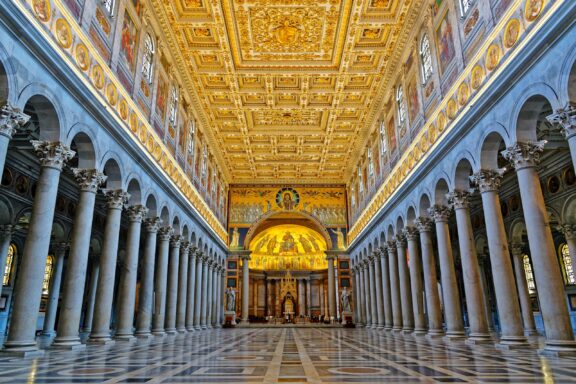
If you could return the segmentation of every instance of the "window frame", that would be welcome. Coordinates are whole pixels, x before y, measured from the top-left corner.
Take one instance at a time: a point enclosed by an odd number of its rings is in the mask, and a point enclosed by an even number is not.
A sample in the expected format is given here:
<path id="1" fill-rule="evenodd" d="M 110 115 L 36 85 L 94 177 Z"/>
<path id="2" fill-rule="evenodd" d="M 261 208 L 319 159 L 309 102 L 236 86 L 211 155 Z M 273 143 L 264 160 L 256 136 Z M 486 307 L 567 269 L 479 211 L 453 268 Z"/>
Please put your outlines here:
<path id="1" fill-rule="evenodd" d="M 7 254 L 3 277 L 3 282 L 2 287 L 9 287 L 11 284 L 13 279 L 14 265 L 14 261 L 17 255 L 17 248 L 14 243 L 10 243 Z"/>
<path id="2" fill-rule="evenodd" d="M 402 85 L 398 85 L 396 89 L 396 98 L 398 118 L 398 126 L 401 127 L 405 125 L 407 120 L 407 110 L 406 105 L 404 99 L 405 97 L 403 87 Z"/>
<path id="3" fill-rule="evenodd" d="M 560 260 L 565 285 L 576 285 L 576 276 L 570 253 L 569 248 L 567 243 L 561 243 L 558 250 L 559 262 Z"/>
<path id="4" fill-rule="evenodd" d="M 434 72 L 431 48 L 430 39 L 427 33 L 424 33 L 420 41 L 419 52 L 420 59 L 421 63 L 421 67 L 422 83 L 425 84 L 429 81 L 432 76 Z M 425 50 L 424 48 L 424 42 L 428 42 Z"/>
<path id="5" fill-rule="evenodd" d="M 153 84 L 154 60 L 155 54 L 156 52 L 155 47 L 155 43 L 154 39 L 150 33 L 146 33 L 144 40 L 143 59 L 141 67 L 141 72 L 142 76 L 146 81 L 148 85 Z M 148 67 L 148 75 L 145 74 L 145 67 L 146 63 Z M 150 47 L 146 46 L 149 41 Z"/>

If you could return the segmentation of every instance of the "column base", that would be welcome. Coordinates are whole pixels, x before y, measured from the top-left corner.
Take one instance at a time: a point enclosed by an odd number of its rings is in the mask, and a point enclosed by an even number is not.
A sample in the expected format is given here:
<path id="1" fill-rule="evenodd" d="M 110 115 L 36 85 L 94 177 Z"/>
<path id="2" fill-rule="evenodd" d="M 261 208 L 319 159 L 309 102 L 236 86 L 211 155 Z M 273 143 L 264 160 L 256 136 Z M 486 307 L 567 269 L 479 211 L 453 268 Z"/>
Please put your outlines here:
<path id="1" fill-rule="evenodd" d="M 443 338 L 445 335 L 444 331 L 442 330 L 429 330 L 427 334 L 426 333 L 426 338 L 430 340 L 435 340 Z"/>
<path id="2" fill-rule="evenodd" d="M 116 341 L 108 337 L 104 338 L 105 337 L 101 338 L 90 338 L 87 340 L 87 344 L 94 345 L 107 346 L 111 346 L 115 345 Z"/>
<path id="3" fill-rule="evenodd" d="M 466 339 L 466 333 L 462 330 L 453 331 L 447 331 L 445 336 L 444 339 L 446 341 L 459 341 L 465 339 Z"/>
<path id="4" fill-rule="evenodd" d="M 540 336 L 540 333 L 536 330 L 525 329 L 524 331 L 524 335 L 528 337 Z"/>
<path id="5" fill-rule="evenodd" d="M 386 330 L 384 331 L 391 332 L 393 330 L 392 326 L 388 325 L 386 325 L 384 329 Z"/>
<path id="6" fill-rule="evenodd" d="M 202 325 L 201 328 L 202 330 L 206 330 L 207 328 L 207 326 L 206 325 Z M 246 323 L 248 323 L 247 321 Z"/>
<path id="7" fill-rule="evenodd" d="M 197 332 L 198 331 L 202 330 L 202 327 L 199 325 L 195 325 L 194 328 Z"/>
<path id="8" fill-rule="evenodd" d="M 152 330 L 152 335 L 156 337 L 161 337 L 159 338 L 166 336 L 166 332 L 163 330 Z"/>
<path id="9" fill-rule="evenodd" d="M 465 342 L 468 345 L 489 344 L 493 343 L 493 341 L 490 335 L 488 334 L 470 334 L 468 338 Z"/>
<path id="10" fill-rule="evenodd" d="M 185 334 L 188 333 L 187 329 L 184 327 L 179 327 L 181 328 L 177 328 L 177 332 L 181 334 Z"/>
<path id="11" fill-rule="evenodd" d="M 135 335 L 138 340 L 147 341 L 153 340 L 156 337 L 150 333 L 144 333 L 138 334 L 138 333 Z"/>
<path id="12" fill-rule="evenodd" d="M 568 341 L 558 340 L 551 340 L 545 342 L 545 347 L 537 351 L 540 356 L 557 358 L 566 357 L 576 357 L 576 341 L 566 340 Z"/>
<path id="13" fill-rule="evenodd" d="M 392 329 L 392 332 L 397 333 L 401 333 L 403 331 L 402 327 L 396 326 L 395 325 Z"/>
<path id="14" fill-rule="evenodd" d="M 220 324 L 216 324 L 214 328 L 218 329 L 223 327 L 222 326 L 221 324 Z"/>
<path id="15" fill-rule="evenodd" d="M 121 335 L 116 334 L 114 338 L 116 341 L 124 343 L 135 343 L 137 340 L 135 336 L 131 334 Z"/>
<path id="16" fill-rule="evenodd" d="M 70 338 L 62 337 L 56 337 L 51 347 L 53 349 L 76 351 L 86 349 L 86 345 L 81 343 L 81 339 L 78 337 L 68 337 Z"/>
<path id="17" fill-rule="evenodd" d="M 35 340 L 21 342 L 17 341 L 9 341 L 5 343 L 4 348 L 1 353 L 8 356 L 14 356 L 18 357 L 29 358 L 41 356 L 45 352 L 39 348 Z"/>
<path id="18" fill-rule="evenodd" d="M 40 349 L 30 350 L 28 350 L 4 349 L 0 351 L 0 356 L 9 357 L 15 357 L 27 359 L 31 359 L 41 357 L 45 354 L 45 351 Z"/>
<path id="19" fill-rule="evenodd" d="M 196 330 L 193 325 L 189 326 L 186 326 L 186 331 L 187 329 L 188 333 L 192 333 L 196 331 Z"/>
<path id="20" fill-rule="evenodd" d="M 406 328 L 402 330 L 402 332 L 404 335 L 408 335 L 413 333 L 414 331 L 414 329 L 412 328 Z"/>
<path id="21" fill-rule="evenodd" d="M 415 336 L 424 336 L 429 332 L 424 328 L 415 328 L 413 333 L 411 333 Z"/>
<path id="22" fill-rule="evenodd" d="M 499 342 L 495 344 L 496 349 L 506 351 L 531 348 L 525 336 L 503 336 Z"/>
<path id="23" fill-rule="evenodd" d="M 166 329 L 165 332 L 168 335 L 175 335 L 179 332 L 177 332 L 176 328 L 168 328 L 170 329 Z"/>

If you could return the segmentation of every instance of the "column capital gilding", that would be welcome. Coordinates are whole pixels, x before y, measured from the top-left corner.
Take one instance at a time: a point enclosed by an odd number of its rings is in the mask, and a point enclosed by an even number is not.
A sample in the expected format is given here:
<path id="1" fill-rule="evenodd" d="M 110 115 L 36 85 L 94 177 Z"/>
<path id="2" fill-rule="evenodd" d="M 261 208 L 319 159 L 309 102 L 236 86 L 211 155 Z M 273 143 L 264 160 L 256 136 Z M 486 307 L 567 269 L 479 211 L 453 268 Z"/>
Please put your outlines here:
<path id="1" fill-rule="evenodd" d="M 40 160 L 41 166 L 61 170 L 66 162 L 73 158 L 75 154 L 68 146 L 60 142 L 53 142 L 37 140 L 31 140 L 31 143 L 37 156 Z"/>
<path id="2" fill-rule="evenodd" d="M 30 117 L 26 114 L 22 113 L 22 111 L 8 104 L 1 107 L 0 114 L 0 135 L 7 137 L 9 139 L 11 139 L 18 129 L 25 125 L 29 121 Z"/>
<path id="3" fill-rule="evenodd" d="M 106 198 L 107 207 L 110 209 L 115 209 L 122 210 L 124 206 L 128 200 L 130 196 L 128 193 L 122 190 L 114 190 L 105 189 L 103 192 Z"/>
<path id="4" fill-rule="evenodd" d="M 107 180 L 107 176 L 101 172 L 95 169 L 86 169 L 72 168 L 72 171 L 81 192 L 82 191 L 96 193 L 99 187 Z"/>
<path id="5" fill-rule="evenodd" d="M 517 171 L 526 168 L 536 167 L 540 162 L 540 156 L 544 149 L 544 145 L 548 142 L 545 140 L 534 142 L 518 142 L 501 152 L 502 156 L 509 161 L 513 168 Z"/>
<path id="6" fill-rule="evenodd" d="M 557 109 L 556 112 L 546 117 L 549 122 L 553 124 L 558 124 L 563 135 L 564 135 L 567 140 L 576 135 L 576 107 L 569 104 L 565 108 Z"/>

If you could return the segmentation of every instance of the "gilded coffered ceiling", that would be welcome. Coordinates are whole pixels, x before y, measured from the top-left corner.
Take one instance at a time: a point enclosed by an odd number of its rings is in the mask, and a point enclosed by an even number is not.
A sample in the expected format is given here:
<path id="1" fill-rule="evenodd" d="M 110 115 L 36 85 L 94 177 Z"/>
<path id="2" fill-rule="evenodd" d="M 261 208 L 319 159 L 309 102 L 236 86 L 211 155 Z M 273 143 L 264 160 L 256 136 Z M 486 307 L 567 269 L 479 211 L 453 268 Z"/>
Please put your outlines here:
<path id="1" fill-rule="evenodd" d="M 175 66 L 194 95 L 199 117 L 212 147 L 225 170 L 229 183 L 265 182 L 342 183 L 347 181 L 369 133 L 379 115 L 387 70 L 393 70 L 409 31 L 409 20 L 413 20 L 422 7 L 422 0 L 151 0 L 168 41 L 169 49 L 177 56 Z"/>

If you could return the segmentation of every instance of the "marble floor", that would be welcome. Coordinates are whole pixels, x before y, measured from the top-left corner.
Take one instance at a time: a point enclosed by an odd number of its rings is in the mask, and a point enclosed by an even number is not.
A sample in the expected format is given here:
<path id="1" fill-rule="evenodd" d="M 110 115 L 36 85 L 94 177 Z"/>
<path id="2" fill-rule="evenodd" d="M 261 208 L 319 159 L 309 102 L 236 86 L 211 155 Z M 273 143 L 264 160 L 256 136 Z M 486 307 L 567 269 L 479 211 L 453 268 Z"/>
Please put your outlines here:
<path id="1" fill-rule="evenodd" d="M 80 352 L 49 351 L 41 358 L 25 360 L 0 356 L 0 382 L 5 383 L 271 383 L 431 383 L 435 382 L 446 383 L 576 383 L 576 358 L 550 359 L 537 356 L 536 349 L 517 351 L 500 351 L 491 346 L 468 346 L 461 342 L 449 343 L 362 329 L 316 328 L 243 328 L 206 331 L 166 338 L 146 343 L 118 343 L 110 347 L 90 347 Z"/>

